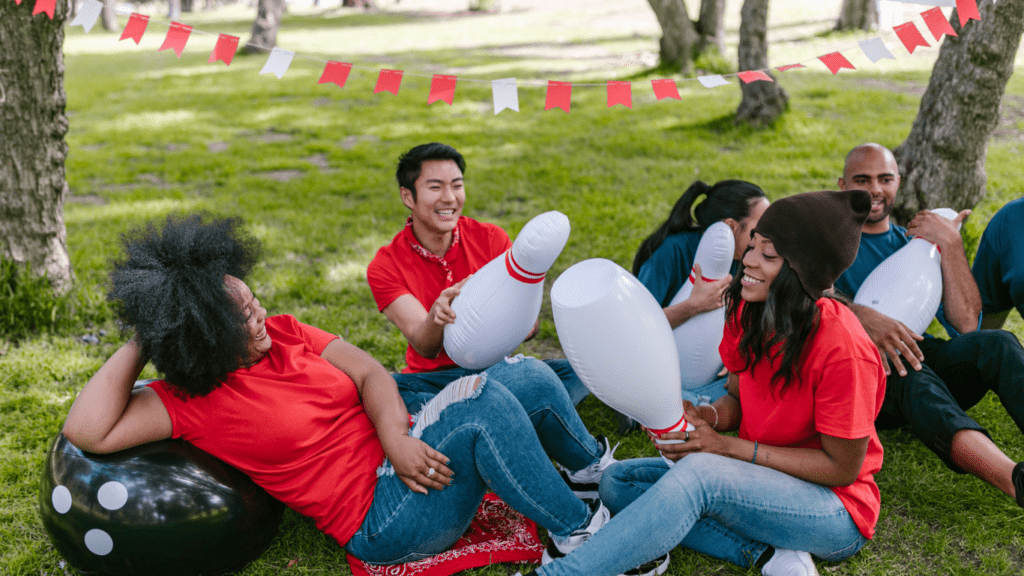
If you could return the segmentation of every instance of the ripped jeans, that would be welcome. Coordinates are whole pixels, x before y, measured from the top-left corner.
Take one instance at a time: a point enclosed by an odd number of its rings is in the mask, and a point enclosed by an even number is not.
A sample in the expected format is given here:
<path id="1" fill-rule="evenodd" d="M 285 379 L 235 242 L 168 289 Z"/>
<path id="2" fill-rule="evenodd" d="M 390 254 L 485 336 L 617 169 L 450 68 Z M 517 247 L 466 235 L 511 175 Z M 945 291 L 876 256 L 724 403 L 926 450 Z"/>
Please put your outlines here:
<path id="1" fill-rule="evenodd" d="M 387 461 L 382 465 L 370 508 L 361 526 L 345 546 L 346 550 L 365 562 L 383 564 L 401 563 L 419 560 L 449 549 L 467 529 L 487 489 L 491 489 L 508 504 L 554 534 L 564 537 L 587 523 L 589 512 L 587 506 L 574 495 L 551 464 L 522 405 L 503 385 L 483 375 L 465 377 L 451 383 L 424 406 L 411 433 L 448 457 L 454 474 L 452 484 L 442 491 L 430 490 L 426 495 L 413 492 L 401 480 Z"/>

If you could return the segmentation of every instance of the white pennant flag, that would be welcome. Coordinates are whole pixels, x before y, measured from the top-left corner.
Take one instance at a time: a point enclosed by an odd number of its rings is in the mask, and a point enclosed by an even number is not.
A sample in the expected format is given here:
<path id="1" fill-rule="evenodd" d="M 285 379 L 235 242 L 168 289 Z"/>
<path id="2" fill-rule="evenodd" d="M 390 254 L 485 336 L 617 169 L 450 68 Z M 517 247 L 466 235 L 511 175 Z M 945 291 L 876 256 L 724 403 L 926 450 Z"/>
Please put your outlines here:
<path id="1" fill-rule="evenodd" d="M 82 26 L 87 34 L 89 33 L 100 15 L 103 7 L 103 3 L 96 0 L 85 0 L 79 7 L 78 12 L 74 19 L 69 26 Z"/>
<path id="2" fill-rule="evenodd" d="M 289 67 L 294 57 L 295 52 L 275 47 L 271 52 L 266 63 L 258 74 L 274 73 L 280 80 Z"/>
<path id="3" fill-rule="evenodd" d="M 494 109 L 495 115 L 507 108 L 519 112 L 518 92 L 515 78 L 492 80 L 492 86 Z"/>
<path id="4" fill-rule="evenodd" d="M 956 5 L 956 0 L 889 0 L 889 1 L 907 4 L 914 4 L 945 7 L 952 7 Z"/>
<path id="5" fill-rule="evenodd" d="M 895 57 L 880 38 L 875 38 L 858 41 L 863 52 L 873 63 L 877 63 L 880 59 L 896 59 Z"/>
<path id="6" fill-rule="evenodd" d="M 698 77 L 699 82 L 706 88 L 713 88 L 719 86 L 726 85 L 730 84 L 720 75 L 713 75 L 709 76 Z"/>

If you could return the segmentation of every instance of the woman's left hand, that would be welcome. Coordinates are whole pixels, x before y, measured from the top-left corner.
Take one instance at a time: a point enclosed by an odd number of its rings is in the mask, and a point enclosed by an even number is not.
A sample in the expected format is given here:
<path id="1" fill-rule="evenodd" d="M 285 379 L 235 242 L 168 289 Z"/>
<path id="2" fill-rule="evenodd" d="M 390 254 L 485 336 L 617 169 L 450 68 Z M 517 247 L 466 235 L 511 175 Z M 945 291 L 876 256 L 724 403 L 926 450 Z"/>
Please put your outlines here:
<path id="1" fill-rule="evenodd" d="M 389 448 L 386 452 L 390 462 L 401 479 L 412 491 L 427 495 L 429 489 L 442 490 L 453 482 L 454 472 L 448 467 L 449 459 L 444 455 L 421 440 L 407 435 L 402 435 L 389 442 Z"/>

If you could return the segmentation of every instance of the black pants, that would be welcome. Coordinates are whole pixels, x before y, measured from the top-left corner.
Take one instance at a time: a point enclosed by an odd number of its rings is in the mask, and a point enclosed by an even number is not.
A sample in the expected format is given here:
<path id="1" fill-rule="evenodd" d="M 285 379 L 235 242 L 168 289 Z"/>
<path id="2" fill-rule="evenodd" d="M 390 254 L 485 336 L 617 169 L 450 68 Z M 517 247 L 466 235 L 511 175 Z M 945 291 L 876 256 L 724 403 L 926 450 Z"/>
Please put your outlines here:
<path id="1" fill-rule="evenodd" d="M 921 371 L 914 371 L 904 359 L 909 374 L 903 378 L 894 370 L 887 380 L 885 398 L 876 425 L 880 430 L 906 426 L 953 471 L 964 472 L 950 460 L 951 443 L 956 432 L 966 429 L 977 430 L 988 435 L 988 431 L 964 412 L 979 402 L 990 389 L 997 394 L 1005 408 L 1020 430 L 1024 433 L 1024 349 L 1014 335 L 1002 330 L 982 330 L 960 335 L 949 341 L 930 337 L 918 343 L 925 358 Z"/>

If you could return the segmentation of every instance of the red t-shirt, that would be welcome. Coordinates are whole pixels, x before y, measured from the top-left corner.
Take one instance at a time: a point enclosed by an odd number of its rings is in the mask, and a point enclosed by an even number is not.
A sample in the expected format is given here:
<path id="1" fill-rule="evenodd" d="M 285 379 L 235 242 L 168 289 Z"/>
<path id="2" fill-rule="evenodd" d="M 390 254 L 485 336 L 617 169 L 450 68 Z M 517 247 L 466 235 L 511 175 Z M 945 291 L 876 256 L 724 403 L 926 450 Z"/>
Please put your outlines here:
<path id="1" fill-rule="evenodd" d="M 422 255 L 412 245 L 419 246 L 409 221 L 389 244 L 380 248 L 367 270 L 367 278 L 380 312 L 404 294 L 412 294 L 428 311 L 441 292 L 475 272 L 511 247 L 511 242 L 506 232 L 496 225 L 480 222 L 462 215 L 457 224 L 459 242 L 454 242 L 442 259 L 432 259 Z M 409 344 L 406 354 L 406 373 L 427 372 L 456 366 L 455 362 L 442 350 L 438 357 L 431 359 L 421 356 Z"/>
<path id="2" fill-rule="evenodd" d="M 344 546 L 362 523 L 371 503 L 377 478 L 376 470 L 385 458 L 375 429 L 365 412 L 355 385 L 347 375 L 319 356 L 329 342 L 338 337 L 303 323 L 288 314 L 266 318 L 266 329 L 272 340 L 271 349 L 256 365 L 231 372 L 222 385 L 203 397 L 181 398 L 163 379 L 150 385 L 159 395 L 170 416 L 173 428 L 172 437 L 183 439 L 245 472 L 270 494 L 298 512 L 315 520 L 316 526 Z"/>
<path id="3" fill-rule="evenodd" d="M 738 317 L 727 322 L 719 352 L 724 363 L 731 372 L 738 373 L 742 416 L 738 437 L 772 446 L 821 448 L 821 434 L 844 439 L 869 438 L 868 449 L 856 481 L 848 486 L 831 488 L 844 504 L 861 533 L 870 540 L 879 516 L 880 494 L 873 477 L 882 467 L 883 449 L 875 431 L 874 422 L 882 406 L 886 377 L 879 353 L 852 312 L 847 307 L 831 298 L 818 299 L 819 325 L 805 353 L 805 357 L 797 372 L 797 378 L 783 394 L 772 390 L 770 381 L 779 363 L 771 365 L 764 359 L 742 372 L 745 362 L 738 350 L 741 334 Z"/>

